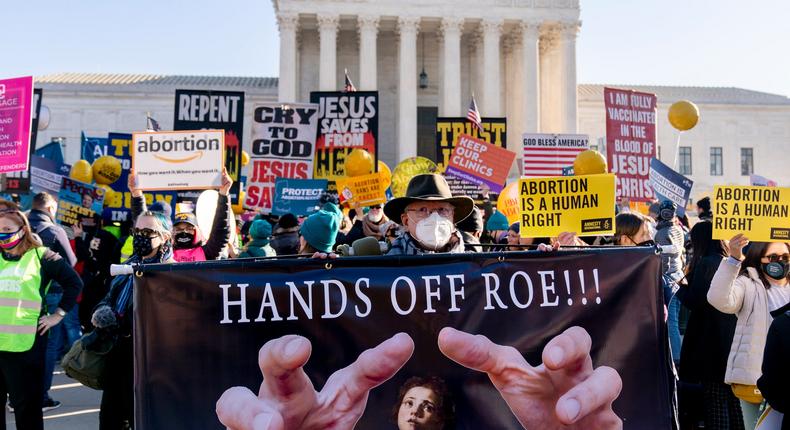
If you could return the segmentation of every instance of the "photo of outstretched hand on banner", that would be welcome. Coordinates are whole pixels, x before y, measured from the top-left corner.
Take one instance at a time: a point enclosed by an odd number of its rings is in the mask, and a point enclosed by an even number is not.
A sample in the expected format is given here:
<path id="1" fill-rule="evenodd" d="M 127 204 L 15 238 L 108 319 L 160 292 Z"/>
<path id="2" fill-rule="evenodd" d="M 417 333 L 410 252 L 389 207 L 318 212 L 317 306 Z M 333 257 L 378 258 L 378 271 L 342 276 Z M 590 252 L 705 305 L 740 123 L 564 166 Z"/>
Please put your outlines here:
<path id="1" fill-rule="evenodd" d="M 621 392 L 622 382 L 617 372 L 608 366 L 594 369 L 590 355 L 591 341 L 589 334 L 582 328 L 573 326 L 551 340 L 543 351 L 543 365 L 532 367 L 515 348 L 496 344 L 484 336 L 470 334 L 450 328 L 443 328 L 438 337 L 439 349 L 449 358 L 465 367 L 486 373 L 521 424 L 528 429 L 622 429 L 622 422 L 612 409 L 612 404 Z M 353 429 L 364 412 L 370 390 L 387 381 L 411 358 L 415 344 L 407 334 L 399 333 L 376 347 L 363 352 L 353 364 L 334 373 L 320 392 L 316 391 L 303 368 L 310 356 L 312 347 L 308 340 L 300 336 L 291 335 L 268 341 L 259 352 L 259 364 L 264 378 L 258 396 L 244 386 L 227 389 L 217 403 L 216 412 L 221 423 L 231 430 L 282 430 L 296 428 L 307 430 L 329 429 L 344 430 Z M 445 420 L 435 419 L 415 428 L 444 429 Z M 410 392 L 415 400 L 420 393 L 430 401 L 432 389 L 419 393 L 409 389 L 400 399 Z M 401 405 L 398 405 L 398 420 L 400 424 Z M 409 412 L 406 408 L 403 412 L 405 418 Z M 414 414 L 413 425 L 418 422 Z M 409 417 L 404 424 L 409 425 Z"/>

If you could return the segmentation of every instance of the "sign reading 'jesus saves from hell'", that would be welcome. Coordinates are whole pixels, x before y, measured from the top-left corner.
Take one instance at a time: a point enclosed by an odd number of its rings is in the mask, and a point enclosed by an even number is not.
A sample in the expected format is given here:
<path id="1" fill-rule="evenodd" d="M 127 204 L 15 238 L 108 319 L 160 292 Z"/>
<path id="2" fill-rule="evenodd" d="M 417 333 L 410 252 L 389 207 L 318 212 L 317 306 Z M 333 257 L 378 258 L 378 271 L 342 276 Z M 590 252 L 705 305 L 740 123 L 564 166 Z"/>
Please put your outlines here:
<path id="1" fill-rule="evenodd" d="M 193 189 L 218 188 L 221 184 L 224 144 L 224 132 L 220 130 L 137 133 L 133 133 L 132 164 L 138 180 L 137 187 L 142 190 Z"/>

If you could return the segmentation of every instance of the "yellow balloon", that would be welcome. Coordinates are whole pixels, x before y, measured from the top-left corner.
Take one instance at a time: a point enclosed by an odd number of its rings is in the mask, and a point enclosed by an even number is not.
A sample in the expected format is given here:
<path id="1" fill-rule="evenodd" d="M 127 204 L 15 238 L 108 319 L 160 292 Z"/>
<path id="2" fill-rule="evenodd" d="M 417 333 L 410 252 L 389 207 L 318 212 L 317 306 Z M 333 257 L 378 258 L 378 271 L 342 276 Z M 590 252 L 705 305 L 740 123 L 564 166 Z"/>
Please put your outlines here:
<path id="1" fill-rule="evenodd" d="M 101 156 L 93 162 L 93 174 L 97 184 L 112 184 L 120 178 L 122 168 L 120 160 L 113 156 Z"/>
<path id="2" fill-rule="evenodd" d="M 250 157 L 248 153 L 246 151 L 242 150 L 242 154 L 241 161 L 242 166 L 246 166 L 248 165 L 250 161 Z"/>
<path id="3" fill-rule="evenodd" d="M 507 184 L 499 195 L 497 202 L 497 210 L 507 217 L 509 224 L 511 224 L 519 220 L 520 214 L 519 182 L 518 181 Z"/>
<path id="4" fill-rule="evenodd" d="M 387 164 L 380 160 L 379 160 L 377 164 L 378 168 L 378 171 L 383 180 L 385 181 L 387 186 L 391 183 L 392 177 L 392 173 L 390 169 L 387 165 Z"/>
<path id="5" fill-rule="evenodd" d="M 668 118 L 671 125 L 680 131 L 686 131 L 695 127 L 698 123 L 700 114 L 697 106 L 691 102 L 686 100 L 682 100 L 672 104 L 669 109 L 668 114 Z"/>
<path id="6" fill-rule="evenodd" d="M 391 184 L 390 186 L 394 197 L 402 197 L 404 196 L 411 178 L 418 174 L 435 173 L 437 169 L 436 164 L 429 159 L 422 157 L 412 157 L 404 160 L 399 163 L 392 174 Z"/>
<path id="7" fill-rule="evenodd" d="M 607 161 L 601 153 L 593 150 L 586 150 L 578 154 L 573 164 L 574 170 L 574 175 L 579 176 L 583 175 L 600 174 L 607 172 Z"/>
<path id="8" fill-rule="evenodd" d="M 373 171 L 374 165 L 374 160 L 372 155 L 367 151 L 363 149 L 353 149 L 345 158 L 345 172 L 347 177 L 354 177 L 369 174 Z"/>
<path id="9" fill-rule="evenodd" d="M 87 183 L 91 183 L 93 180 L 92 168 L 90 164 L 87 160 L 81 159 L 72 165 L 70 172 L 69 177 L 78 181 Z"/>
<path id="10" fill-rule="evenodd" d="M 97 188 L 103 190 L 104 199 L 103 200 L 103 204 L 107 207 L 108 203 L 114 201 L 114 191 L 109 185 L 105 184 L 99 184 L 98 183 Z"/>

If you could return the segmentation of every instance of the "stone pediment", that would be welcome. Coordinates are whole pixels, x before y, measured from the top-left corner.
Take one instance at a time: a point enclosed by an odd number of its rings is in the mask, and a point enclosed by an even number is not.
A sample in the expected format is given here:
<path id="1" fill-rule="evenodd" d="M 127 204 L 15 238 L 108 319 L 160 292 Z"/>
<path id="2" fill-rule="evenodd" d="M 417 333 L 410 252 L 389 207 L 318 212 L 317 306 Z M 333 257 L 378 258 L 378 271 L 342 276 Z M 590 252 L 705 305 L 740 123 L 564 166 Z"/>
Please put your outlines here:
<path id="1" fill-rule="evenodd" d="M 432 7 L 430 6 L 449 7 L 467 6 L 485 7 L 522 8 L 526 7 L 535 8 L 564 8 L 579 9 L 579 0 L 449 0 L 340 0 L 274 0 L 275 7 L 279 9 L 290 4 L 310 4 L 314 5 L 323 3 L 328 4 L 350 4 L 354 5 L 367 4 L 380 7 L 389 5 L 396 6 L 410 5 Z"/>
<path id="2" fill-rule="evenodd" d="M 454 16 L 468 19 L 489 18 L 500 18 L 518 20 L 535 18 L 544 20 L 559 19 L 579 19 L 579 0 L 272 0 L 277 14 L 292 13 L 305 15 L 324 14 L 334 14 L 342 16 L 373 15 L 385 17 L 411 16 L 428 17 L 437 17 Z"/>

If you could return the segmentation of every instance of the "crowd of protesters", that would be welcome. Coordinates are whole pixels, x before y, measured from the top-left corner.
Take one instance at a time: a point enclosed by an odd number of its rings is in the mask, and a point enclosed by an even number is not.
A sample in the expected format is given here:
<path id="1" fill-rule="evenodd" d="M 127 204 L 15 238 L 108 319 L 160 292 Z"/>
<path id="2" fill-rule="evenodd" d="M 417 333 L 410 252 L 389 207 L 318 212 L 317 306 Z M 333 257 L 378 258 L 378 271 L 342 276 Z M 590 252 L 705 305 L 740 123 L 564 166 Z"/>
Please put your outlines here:
<path id="1" fill-rule="evenodd" d="M 229 205 L 230 177 L 224 172 L 209 237 L 202 233 L 195 213 L 175 213 L 165 201 L 147 205 L 142 192 L 135 188 L 134 174 L 128 175 L 132 199 L 132 219 L 124 226 L 99 215 L 84 218 L 66 230 L 54 221 L 58 202 L 45 192 L 35 195 L 30 213 L 24 214 L 12 202 L 0 201 L 0 248 L 4 273 L 14 273 L 18 280 L 2 278 L 2 282 L 22 282 L 21 292 L 0 300 L 17 300 L 27 306 L 25 312 L 0 312 L 0 386 L 9 397 L 9 407 L 16 415 L 19 428 L 42 429 L 42 412 L 61 405 L 48 395 L 55 363 L 84 332 L 111 333 L 116 342 L 106 362 L 110 377 L 104 389 L 100 415 L 100 429 L 121 429 L 133 427 L 132 275 L 110 276 L 110 264 L 197 262 L 227 258 L 303 257 L 337 258 L 337 246 L 352 246 L 362 239 L 379 241 L 382 254 L 410 256 L 437 253 L 525 251 L 531 249 L 550 251 L 563 247 L 612 246 L 658 246 L 661 251 L 661 272 L 669 345 L 678 377 L 678 418 L 682 429 L 752 429 L 766 404 L 786 414 L 790 407 L 790 341 L 790 287 L 788 280 L 790 245 L 783 243 L 752 243 L 742 234 L 728 241 L 712 240 L 710 199 L 697 202 L 697 221 L 690 229 L 688 219 L 671 201 L 655 202 L 646 216 L 626 206 L 617 208 L 614 236 L 581 238 L 570 232 L 554 238 L 522 238 L 520 223 L 509 224 L 507 217 L 491 205 L 484 191 L 477 203 L 469 197 L 453 196 L 443 176 L 432 174 L 414 176 L 404 196 L 379 205 L 341 209 L 335 196 L 324 195 L 317 210 L 308 216 L 258 214 L 232 232 Z"/>

